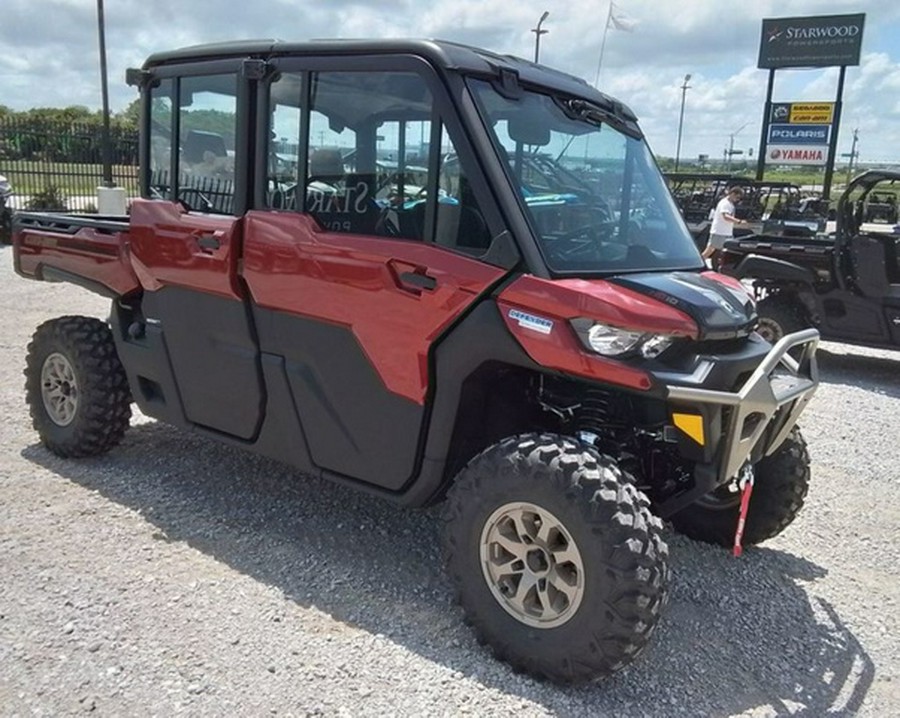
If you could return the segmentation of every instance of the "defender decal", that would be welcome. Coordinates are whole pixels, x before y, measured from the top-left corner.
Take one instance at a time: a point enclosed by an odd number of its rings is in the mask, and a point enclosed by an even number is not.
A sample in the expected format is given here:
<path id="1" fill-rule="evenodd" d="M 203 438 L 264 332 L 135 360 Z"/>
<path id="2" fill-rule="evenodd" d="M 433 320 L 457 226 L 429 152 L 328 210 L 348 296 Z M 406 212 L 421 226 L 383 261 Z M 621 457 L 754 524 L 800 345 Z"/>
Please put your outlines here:
<path id="1" fill-rule="evenodd" d="M 533 330 L 543 334 L 550 334 L 552 330 L 554 322 L 550 320 L 514 309 L 510 309 L 508 315 L 510 318 L 518 322 L 519 326 L 525 328 Z"/>

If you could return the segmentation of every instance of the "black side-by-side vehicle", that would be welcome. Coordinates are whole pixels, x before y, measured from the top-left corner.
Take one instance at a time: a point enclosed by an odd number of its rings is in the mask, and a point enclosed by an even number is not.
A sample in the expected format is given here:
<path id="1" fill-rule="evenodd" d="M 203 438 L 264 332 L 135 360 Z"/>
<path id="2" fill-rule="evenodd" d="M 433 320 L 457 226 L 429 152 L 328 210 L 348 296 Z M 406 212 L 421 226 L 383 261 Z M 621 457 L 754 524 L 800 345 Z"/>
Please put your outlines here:
<path id="1" fill-rule="evenodd" d="M 722 271 L 752 283 L 760 316 L 759 333 L 772 342 L 801 328 L 816 327 L 824 339 L 876 347 L 900 349 L 900 227 L 885 224 L 877 227 L 864 223 L 871 218 L 872 196 L 884 205 L 900 191 L 900 173 L 892 171 L 871 171 L 859 175 L 850 183 L 838 202 L 835 234 L 806 237 L 782 237 L 763 235 L 739 238 L 726 242 Z"/>

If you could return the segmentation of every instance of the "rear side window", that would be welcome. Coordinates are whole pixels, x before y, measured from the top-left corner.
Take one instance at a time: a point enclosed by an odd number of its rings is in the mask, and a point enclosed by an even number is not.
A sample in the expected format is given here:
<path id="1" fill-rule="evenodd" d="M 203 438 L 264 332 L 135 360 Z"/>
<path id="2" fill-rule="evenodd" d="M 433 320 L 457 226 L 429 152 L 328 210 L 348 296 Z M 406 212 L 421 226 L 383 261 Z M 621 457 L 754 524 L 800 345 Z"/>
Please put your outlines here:
<path id="1" fill-rule="evenodd" d="M 181 201 L 190 209 L 203 212 L 230 214 L 234 212 L 235 174 L 234 170 L 237 121 L 237 79 L 233 74 L 163 79 L 150 93 L 150 190 L 152 196 Z"/>
<path id="2" fill-rule="evenodd" d="M 484 253 L 489 243 L 489 233 L 473 193 L 466 194 L 466 173 L 460 165 L 453 142 L 442 122 L 426 79 L 414 72 L 390 71 L 281 72 L 270 85 L 270 116 L 266 205 L 273 209 L 308 212 L 330 231 L 433 242 L 472 253 Z"/>

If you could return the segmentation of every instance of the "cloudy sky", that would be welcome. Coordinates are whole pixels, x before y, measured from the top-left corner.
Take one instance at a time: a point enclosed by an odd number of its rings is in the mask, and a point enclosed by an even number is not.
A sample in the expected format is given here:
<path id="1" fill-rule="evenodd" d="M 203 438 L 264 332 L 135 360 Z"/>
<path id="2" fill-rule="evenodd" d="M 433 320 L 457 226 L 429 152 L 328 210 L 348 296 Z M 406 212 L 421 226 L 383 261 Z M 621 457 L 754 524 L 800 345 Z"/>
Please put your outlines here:
<path id="1" fill-rule="evenodd" d="M 610 28 L 600 64 L 609 0 L 518 0 L 514 2 L 483 0 L 447 0 L 443 2 L 328 0 L 105 0 L 106 28 L 112 110 L 122 109 L 136 96 L 124 83 L 125 68 L 139 66 L 149 53 L 202 42 L 271 37 L 293 41 L 330 37 L 431 37 L 467 43 L 503 53 L 533 58 L 535 35 L 530 31 L 546 9 L 550 12 L 541 41 L 541 62 L 594 82 L 599 73 L 599 88 L 626 102 L 637 113 L 653 150 L 661 156 L 674 156 L 684 75 L 693 75 L 686 96 L 682 159 L 702 153 L 721 158 L 727 146 L 746 151 L 758 148 L 768 71 L 756 69 L 762 18 L 866 12 L 861 65 L 847 69 L 839 152 L 850 152 L 853 128 L 859 128 L 859 159 L 900 164 L 900 3 L 890 0 L 756 0 L 750 3 L 715 0 L 616 0 L 617 15 L 636 24 L 631 32 Z M 0 7 L 0 103 L 18 110 L 41 106 L 100 105 L 96 0 L 2 0 Z M 834 101 L 838 68 L 816 70 L 783 70 L 776 72 L 775 101 Z"/>

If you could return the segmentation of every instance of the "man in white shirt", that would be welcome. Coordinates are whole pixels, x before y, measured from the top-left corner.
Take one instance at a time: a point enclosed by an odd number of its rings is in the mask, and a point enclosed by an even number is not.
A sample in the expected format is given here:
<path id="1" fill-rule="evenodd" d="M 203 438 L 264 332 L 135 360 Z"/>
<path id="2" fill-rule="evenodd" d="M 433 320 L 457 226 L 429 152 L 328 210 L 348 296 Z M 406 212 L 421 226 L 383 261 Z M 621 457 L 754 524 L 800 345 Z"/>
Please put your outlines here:
<path id="1" fill-rule="evenodd" d="M 738 187 L 731 187 L 717 205 L 713 212 L 708 243 L 702 254 L 703 260 L 710 259 L 713 269 L 717 268 L 719 252 L 724 248 L 724 242 L 734 236 L 734 226 L 746 224 L 744 220 L 738 219 L 735 215 L 735 204 L 739 202 L 743 195 L 742 189 Z"/>

